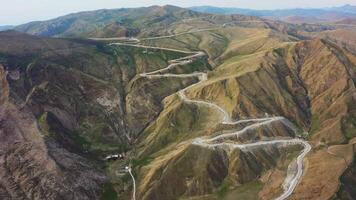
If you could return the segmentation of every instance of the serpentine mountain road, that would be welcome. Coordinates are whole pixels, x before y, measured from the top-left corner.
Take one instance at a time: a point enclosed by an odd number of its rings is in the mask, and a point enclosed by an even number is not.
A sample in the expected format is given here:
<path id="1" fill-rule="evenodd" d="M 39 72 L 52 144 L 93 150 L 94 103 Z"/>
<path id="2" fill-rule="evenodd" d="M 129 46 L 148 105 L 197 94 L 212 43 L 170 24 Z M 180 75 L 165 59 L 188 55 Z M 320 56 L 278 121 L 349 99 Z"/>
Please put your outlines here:
<path id="1" fill-rule="evenodd" d="M 189 74 L 177 74 L 163 73 L 173 67 L 186 65 L 192 62 L 196 58 L 205 56 L 205 53 L 200 51 L 196 52 L 189 52 L 176 49 L 148 46 L 137 44 L 124 43 L 117 42 L 108 44 L 110 45 L 129 46 L 140 48 L 164 50 L 189 54 L 191 55 L 169 61 L 170 64 L 165 68 L 164 68 L 150 72 L 140 74 L 141 77 L 151 78 L 170 77 L 180 78 L 195 77 L 199 79 L 199 81 L 179 91 L 178 94 L 181 100 L 187 103 L 205 106 L 215 109 L 222 113 L 223 117 L 221 121 L 222 124 L 228 124 L 232 125 L 249 122 L 253 123 L 247 126 L 242 129 L 232 133 L 223 134 L 210 138 L 197 138 L 193 140 L 192 145 L 197 145 L 206 148 L 228 147 L 229 148 L 238 148 L 244 151 L 249 151 L 249 149 L 261 147 L 262 148 L 267 145 L 276 145 L 280 144 L 285 145 L 300 145 L 304 147 L 303 149 L 296 159 L 297 160 L 292 161 L 288 168 L 286 177 L 283 184 L 283 193 L 275 200 L 283 200 L 288 198 L 293 192 L 301 179 L 303 172 L 303 165 L 305 157 L 311 149 L 310 144 L 302 139 L 292 138 L 283 139 L 271 138 L 267 141 L 258 141 L 258 142 L 242 144 L 230 142 L 221 142 L 224 138 L 228 138 L 232 136 L 238 137 L 244 134 L 249 130 L 252 130 L 265 125 L 271 124 L 272 122 L 279 121 L 293 130 L 294 129 L 289 121 L 283 117 L 272 117 L 237 120 L 232 120 L 226 110 L 216 104 L 206 101 L 189 99 L 185 94 L 185 91 L 207 80 L 207 74 L 203 72 L 196 72 Z M 144 40 L 164 38 L 177 36 L 185 33 L 181 33 L 176 35 L 165 36 L 140 39 Z M 128 41 L 134 41 L 138 43 L 141 41 L 136 38 L 124 38 Z M 135 199 L 136 188 L 134 186 L 133 197 Z M 207 31 L 212 29 L 205 29 L 199 31 Z M 134 178 L 134 185 L 136 185 Z M 191 31 L 186 33 L 192 33 Z"/>

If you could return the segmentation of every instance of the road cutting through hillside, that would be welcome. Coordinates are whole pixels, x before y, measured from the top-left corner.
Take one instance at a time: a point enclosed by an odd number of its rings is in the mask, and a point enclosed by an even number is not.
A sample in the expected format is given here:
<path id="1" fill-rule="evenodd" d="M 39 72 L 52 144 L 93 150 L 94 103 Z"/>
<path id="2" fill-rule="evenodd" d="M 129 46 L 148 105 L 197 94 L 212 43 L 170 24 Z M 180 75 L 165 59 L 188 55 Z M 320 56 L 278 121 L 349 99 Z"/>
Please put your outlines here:
<path id="1" fill-rule="evenodd" d="M 187 34 L 192 34 L 201 32 L 212 31 L 218 30 L 222 28 L 225 28 L 230 24 L 236 25 L 236 23 L 265 23 L 269 21 L 268 19 L 263 19 L 265 20 L 249 20 L 233 21 L 225 23 L 217 27 L 212 28 L 208 28 L 195 30 L 186 31 L 179 33 L 161 36 L 157 36 L 142 38 L 138 39 L 133 37 L 105 37 L 101 38 L 97 37 L 89 38 L 87 38 L 91 40 L 102 41 L 111 41 L 118 40 L 135 43 L 139 43 L 140 41 L 155 40 L 160 39 L 164 39 L 171 38 Z"/>
<path id="2" fill-rule="evenodd" d="M 147 78 L 153 78 L 170 77 L 181 78 L 194 77 L 199 79 L 199 81 L 185 88 L 178 91 L 178 95 L 183 102 L 191 104 L 195 104 L 209 107 L 218 110 L 223 115 L 221 122 L 223 124 L 234 125 L 242 123 L 253 123 L 233 133 L 222 134 L 211 138 L 197 138 L 193 140 L 192 145 L 197 145 L 206 148 L 216 148 L 220 147 L 237 148 L 243 151 L 248 151 L 251 149 L 271 145 L 276 145 L 280 144 L 285 145 L 299 145 L 303 146 L 303 149 L 294 162 L 289 165 L 296 163 L 296 170 L 289 170 L 293 168 L 288 167 L 287 175 L 283 184 L 283 193 L 275 200 L 283 200 L 288 198 L 293 192 L 301 179 L 303 172 L 303 165 L 305 157 L 311 149 L 311 147 L 309 143 L 301 139 L 292 138 L 282 139 L 271 138 L 267 141 L 259 141 L 251 143 L 242 144 L 229 142 L 220 142 L 226 138 L 230 138 L 233 136 L 238 137 L 244 134 L 249 130 L 253 130 L 262 126 L 270 124 L 276 121 L 280 121 L 293 130 L 288 120 L 283 117 L 270 117 L 249 119 L 235 120 L 232 119 L 226 110 L 214 103 L 201 100 L 196 100 L 190 99 L 185 95 L 185 91 L 207 80 L 207 73 L 201 72 L 195 72 L 188 74 L 181 74 L 163 73 L 177 66 L 182 66 L 193 62 L 197 58 L 205 56 L 206 54 L 200 51 L 195 52 L 191 52 L 168 48 L 148 46 L 137 44 L 131 44 L 116 42 L 118 43 L 111 43 L 108 45 L 130 46 L 139 48 L 163 50 L 184 53 L 190 55 L 169 61 L 170 64 L 165 68 L 160 69 L 150 72 L 141 73 L 140 76 Z M 129 38 L 134 41 L 140 42 L 140 40 L 135 38 Z M 134 189 L 133 194 L 136 194 L 135 179 L 134 182 Z M 163 37 L 156 37 L 153 39 L 161 38 L 165 38 Z M 149 38 L 145 38 L 147 41 Z"/>
<path id="3" fill-rule="evenodd" d="M 125 168 L 130 175 L 133 181 L 133 189 L 132 200 L 136 200 L 136 181 L 132 173 L 131 167 L 130 166 L 126 166 Z"/>

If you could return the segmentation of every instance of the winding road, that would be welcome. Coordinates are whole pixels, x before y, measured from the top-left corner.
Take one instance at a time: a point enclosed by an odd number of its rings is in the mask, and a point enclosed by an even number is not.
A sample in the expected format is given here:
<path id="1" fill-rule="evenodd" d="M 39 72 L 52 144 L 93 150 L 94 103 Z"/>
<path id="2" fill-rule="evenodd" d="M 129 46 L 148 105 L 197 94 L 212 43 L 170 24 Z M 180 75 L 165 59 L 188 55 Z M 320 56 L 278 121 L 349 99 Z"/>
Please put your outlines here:
<path id="1" fill-rule="evenodd" d="M 271 117 L 250 119 L 236 120 L 231 119 L 227 111 L 223 108 L 214 103 L 201 100 L 196 100 L 190 99 L 185 95 L 185 91 L 207 80 L 207 74 L 203 72 L 196 72 L 189 74 L 176 74 L 166 73 L 168 70 L 177 66 L 181 66 L 189 64 L 195 59 L 206 55 L 205 53 L 200 51 L 196 52 L 191 52 L 168 48 L 148 46 L 138 44 L 141 40 L 134 38 L 129 38 L 130 40 L 138 42 L 137 44 L 123 43 L 118 42 L 108 44 L 112 45 L 129 46 L 133 47 L 151 49 L 164 50 L 190 54 L 187 56 L 169 61 L 170 64 L 165 68 L 159 69 L 151 72 L 147 72 L 140 74 L 141 77 L 150 78 L 170 77 L 181 78 L 194 77 L 199 79 L 199 81 L 177 92 L 180 99 L 186 103 L 192 104 L 196 104 L 209 107 L 218 110 L 223 115 L 221 122 L 223 124 L 235 125 L 237 124 L 250 122 L 251 124 L 236 132 L 224 134 L 209 138 L 197 138 L 193 140 L 192 145 L 197 145 L 206 148 L 213 148 L 222 147 L 237 148 L 243 151 L 248 151 L 253 148 L 263 147 L 267 145 L 276 145 L 280 144 L 287 145 L 299 145 L 303 146 L 303 149 L 296 159 L 289 165 L 286 177 L 283 184 L 283 193 L 275 200 L 283 200 L 288 198 L 293 192 L 301 179 L 303 172 L 303 165 L 305 157 L 311 149 L 311 147 L 309 143 L 301 139 L 293 138 L 283 139 L 271 138 L 267 141 L 259 141 L 251 143 L 247 143 L 243 144 L 231 142 L 220 142 L 227 138 L 231 138 L 232 136 L 239 137 L 247 132 L 265 125 L 268 125 L 276 121 L 279 121 L 294 130 L 289 121 L 283 117 Z M 187 33 L 194 33 L 191 31 L 189 32 L 182 33 L 175 35 L 166 36 L 147 38 L 142 39 L 144 40 L 156 39 L 163 38 L 172 37 Z M 136 186 L 135 180 L 131 172 L 131 167 L 128 171 L 130 174 L 134 183 L 133 200 L 135 200 Z M 205 31 L 212 29 L 203 29 L 198 32 Z M 292 165 L 296 165 L 294 169 Z"/>
<path id="2" fill-rule="evenodd" d="M 199 33 L 200 32 L 211 31 L 218 30 L 222 28 L 226 28 L 229 24 L 243 23 L 247 22 L 248 23 L 265 23 L 269 21 L 271 21 L 267 19 L 263 19 L 265 20 L 248 20 L 234 21 L 228 22 L 213 28 L 209 28 L 194 30 L 186 31 L 179 33 L 167 35 L 160 36 L 156 36 L 143 38 L 137 39 L 139 38 L 129 37 L 105 37 L 101 38 L 97 37 L 89 38 L 87 38 L 91 40 L 102 41 L 108 41 L 121 40 L 130 43 L 138 43 L 141 41 L 153 40 L 162 39 L 171 38 L 187 34 Z"/>
<path id="3" fill-rule="evenodd" d="M 133 181 L 133 189 L 132 200 L 136 200 L 136 181 L 132 173 L 132 170 L 130 166 L 126 166 L 125 169 L 130 175 Z"/>

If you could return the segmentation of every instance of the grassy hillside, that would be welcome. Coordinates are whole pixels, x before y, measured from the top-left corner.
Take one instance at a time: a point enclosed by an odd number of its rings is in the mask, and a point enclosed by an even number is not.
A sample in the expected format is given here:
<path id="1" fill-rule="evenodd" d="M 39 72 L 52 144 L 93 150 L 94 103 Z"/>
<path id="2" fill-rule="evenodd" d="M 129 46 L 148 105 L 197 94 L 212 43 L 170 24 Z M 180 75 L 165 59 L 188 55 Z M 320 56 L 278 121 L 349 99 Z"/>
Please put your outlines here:
<path id="1" fill-rule="evenodd" d="M 168 5 L 166 6 L 156 6 L 137 8 L 132 8 L 112 9 L 82 12 L 67 15 L 46 21 L 32 22 L 14 27 L 15 30 L 31 34 L 40 36 L 81 38 L 137 36 L 144 37 L 148 37 L 172 34 L 200 28 L 219 28 L 225 23 L 237 26 L 259 28 L 267 28 L 274 29 L 296 35 L 298 31 L 319 31 L 333 28 L 332 26 L 324 25 L 314 25 L 306 24 L 296 25 L 254 17 L 235 14 L 231 15 L 218 15 L 202 13 L 178 7 Z"/>
<path id="2" fill-rule="evenodd" d="M 15 27 L 16 30 L 36 35 L 43 36 L 68 37 L 107 37 L 131 35 L 136 35 L 148 28 L 153 29 L 159 29 L 170 24 L 182 19 L 195 17 L 204 15 L 192 11 L 172 6 L 166 6 L 162 7 L 156 6 L 144 8 L 128 8 L 108 10 L 91 11 L 72 14 L 47 21 L 39 22 L 33 22 Z"/>
<path id="3" fill-rule="evenodd" d="M 302 41 L 298 38 L 276 29 L 264 28 L 226 27 L 222 29 L 181 35 L 171 38 L 143 41 L 147 45 L 184 49 L 203 49 L 209 56 L 209 60 L 215 67 L 208 75 L 208 80 L 187 91 L 188 98 L 201 99 L 215 103 L 226 109 L 233 118 L 242 118 L 254 116 L 261 116 L 265 113 L 284 116 L 295 123 L 301 132 L 308 131 L 310 140 L 315 149 L 308 159 L 310 173 L 316 173 L 314 166 L 322 162 L 323 173 L 319 175 L 332 182 L 321 181 L 328 191 L 312 185 L 321 177 L 308 175 L 292 197 L 298 199 L 299 197 L 308 198 L 314 197 L 314 189 L 322 192 L 325 198 L 334 195 L 338 188 L 338 180 L 346 166 L 332 155 L 327 153 L 329 145 L 348 143 L 350 138 L 349 132 L 342 128 L 347 124 L 348 129 L 354 126 L 345 119 L 352 120 L 354 109 L 350 102 L 354 101 L 354 60 L 355 56 L 345 48 L 338 48 L 331 40 Z M 209 180 L 209 176 L 226 177 L 234 173 L 233 162 L 243 156 L 231 157 L 231 151 L 204 152 L 191 144 L 191 138 L 219 133 L 230 129 L 218 124 L 219 118 L 210 118 L 214 115 L 200 114 L 205 118 L 200 118 L 192 113 L 215 112 L 200 106 L 198 112 L 193 105 L 182 105 L 174 95 L 165 102 L 165 107 L 159 116 L 145 131 L 136 150 L 140 160 L 150 158 L 148 163 L 136 169 L 139 186 L 139 196 L 145 199 L 167 198 L 172 199 L 208 199 L 221 198 L 222 193 L 226 199 L 239 189 L 240 181 L 252 181 L 251 188 L 245 189 L 256 194 L 250 198 L 269 199 L 281 192 L 280 184 L 286 172 L 274 165 L 271 171 L 261 168 L 252 172 L 243 170 L 243 166 L 234 166 L 246 174 L 250 174 L 250 180 L 243 176 L 234 176 L 234 182 L 213 179 Z M 279 157 L 274 154 L 263 153 L 267 156 L 271 156 L 279 162 L 286 163 L 289 157 Z M 279 127 L 269 133 L 283 133 L 283 128 Z M 171 27 L 173 32 L 183 26 Z M 219 165 L 214 165 L 214 159 L 219 159 Z M 352 156 L 352 152 L 346 151 L 346 156 Z M 200 155 L 199 158 L 190 158 L 191 155 Z M 167 187 L 172 180 L 175 186 Z M 337 173 L 326 172 L 331 168 Z M 224 174 L 224 170 L 229 170 L 229 175 Z M 331 166 L 331 159 L 336 163 Z M 264 162 L 258 159 L 257 163 Z"/>

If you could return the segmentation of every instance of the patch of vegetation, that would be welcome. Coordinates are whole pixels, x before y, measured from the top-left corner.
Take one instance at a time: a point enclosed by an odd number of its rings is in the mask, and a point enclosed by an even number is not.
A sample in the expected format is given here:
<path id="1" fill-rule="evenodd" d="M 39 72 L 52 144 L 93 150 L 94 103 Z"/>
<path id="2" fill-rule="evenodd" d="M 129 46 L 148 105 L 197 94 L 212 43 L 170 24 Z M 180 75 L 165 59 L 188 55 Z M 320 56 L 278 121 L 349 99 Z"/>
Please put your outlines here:
<path id="1" fill-rule="evenodd" d="M 157 124 L 149 129 L 146 129 L 146 133 L 153 131 L 158 131 L 162 133 L 156 137 L 154 142 L 150 144 L 144 144 L 146 145 L 150 145 L 150 147 L 146 149 L 146 155 L 156 152 L 164 148 L 173 143 L 177 143 L 183 141 L 196 137 L 200 134 L 202 134 L 198 132 L 205 130 L 209 127 L 214 125 L 210 121 L 218 121 L 215 120 L 218 115 L 215 114 L 213 109 L 203 106 L 199 107 L 195 105 L 185 104 L 183 103 L 177 107 L 169 113 L 168 117 L 162 119 L 158 119 Z"/>
<path id="2" fill-rule="evenodd" d="M 90 143 L 97 144 L 101 143 L 101 138 L 102 136 L 101 131 L 106 125 L 106 124 L 102 122 L 98 122 L 94 124 L 88 122 L 84 122 L 80 125 L 80 129 L 81 135 L 86 138 L 86 140 L 90 141 Z"/>
<path id="3" fill-rule="evenodd" d="M 34 54 L 24 55 L 18 56 L 20 55 L 12 55 L 1 53 L 0 54 L 0 64 L 6 65 L 10 69 L 16 69 L 25 70 L 26 67 L 31 63 L 35 63 L 38 59 L 38 55 Z"/>
<path id="4" fill-rule="evenodd" d="M 351 139 L 355 137 L 356 137 L 356 128 L 349 128 L 351 129 L 347 129 L 345 133 L 345 135 L 347 139 Z"/>
<path id="5" fill-rule="evenodd" d="M 117 193 L 114 188 L 112 184 L 108 182 L 108 183 L 105 184 L 103 188 L 102 194 L 100 200 L 117 200 L 118 198 Z"/>
<path id="6" fill-rule="evenodd" d="M 226 195 L 224 199 L 226 200 L 245 199 L 253 200 L 255 199 L 257 200 L 258 198 L 259 191 L 262 189 L 263 185 L 260 181 L 256 180 L 257 181 L 252 181 L 248 183 L 246 183 L 240 186 L 233 190 L 229 191 Z"/>
<path id="7" fill-rule="evenodd" d="M 121 69 L 125 69 L 128 73 L 130 79 L 138 73 L 138 71 L 142 72 L 144 71 L 148 72 L 163 68 L 168 65 L 168 61 L 174 59 L 179 58 L 185 55 L 185 54 L 177 52 L 163 50 L 139 48 L 135 47 L 119 46 L 112 46 L 114 52 L 113 54 L 117 55 L 117 62 Z"/>
<path id="8" fill-rule="evenodd" d="M 83 137 L 80 134 L 76 133 L 70 133 L 72 134 L 68 134 L 69 138 L 71 139 L 77 144 L 81 147 L 81 149 L 85 150 L 89 150 L 91 147 L 91 143 L 89 142 Z"/>
<path id="9" fill-rule="evenodd" d="M 217 192 L 217 196 L 220 198 L 221 198 L 225 197 L 229 189 L 230 185 L 228 181 L 224 181 L 222 185 L 220 187 Z"/>
<path id="10" fill-rule="evenodd" d="M 241 55 L 237 55 L 230 58 L 226 61 L 224 62 L 224 66 L 225 65 L 237 62 L 241 60 L 245 57 L 247 56 L 243 55 L 239 54 Z"/>
<path id="11" fill-rule="evenodd" d="M 40 129 L 43 134 L 48 135 L 50 134 L 50 127 L 47 122 L 47 115 L 48 113 L 46 112 L 42 114 L 38 120 L 38 124 Z"/>
<path id="12" fill-rule="evenodd" d="M 310 134 L 312 134 L 319 130 L 320 126 L 320 119 L 318 114 L 314 114 L 313 116 L 312 114 L 311 123 Z"/>
<path id="13" fill-rule="evenodd" d="M 150 157 L 146 157 L 142 159 L 134 159 L 132 160 L 132 164 L 133 168 L 140 167 L 147 165 L 154 159 Z"/>
<path id="14" fill-rule="evenodd" d="M 286 171 L 287 170 L 289 165 L 293 160 L 294 158 L 295 160 L 300 153 L 301 153 L 302 149 L 302 147 L 298 145 L 294 145 L 289 147 L 285 150 L 286 156 L 285 154 L 285 158 L 283 158 L 281 164 L 279 164 L 278 169 L 284 171 Z"/>
<path id="15" fill-rule="evenodd" d="M 205 58 L 201 58 L 196 60 L 195 61 L 188 65 L 185 65 L 177 67 L 172 70 L 172 73 L 178 73 L 176 74 L 185 73 L 190 73 L 198 71 L 203 71 L 208 69 L 210 70 L 213 68 L 207 63 Z"/>
<path id="16" fill-rule="evenodd" d="M 344 124 L 344 133 L 347 139 L 349 140 L 355 137 L 356 137 L 356 117 L 352 116 L 350 117 L 348 117 L 343 124 Z"/>
<path id="17" fill-rule="evenodd" d="M 117 112 L 111 113 L 104 113 L 102 109 L 98 106 L 94 104 L 81 104 L 79 110 L 80 108 L 81 115 L 80 113 L 81 118 L 79 122 L 79 127 L 78 132 L 83 139 L 90 145 L 86 146 L 86 150 L 93 152 L 100 153 L 106 152 L 104 153 L 121 152 L 128 150 L 128 145 L 121 144 L 118 140 L 109 139 L 104 133 L 116 134 L 113 132 L 117 131 L 113 128 L 116 125 L 112 123 L 112 119 L 116 119 L 120 118 Z"/>
<path id="18" fill-rule="evenodd" d="M 240 186 L 233 189 L 229 189 L 230 185 L 226 182 L 223 183 L 223 184 L 215 194 L 210 195 L 206 196 L 206 195 L 200 197 L 186 198 L 181 199 L 192 200 L 234 200 L 238 199 L 245 200 L 245 199 L 252 200 L 256 199 L 257 200 L 258 198 L 259 191 L 261 191 L 263 187 L 263 183 L 257 180 L 256 181 L 252 181 L 248 183 L 246 183 Z"/>

